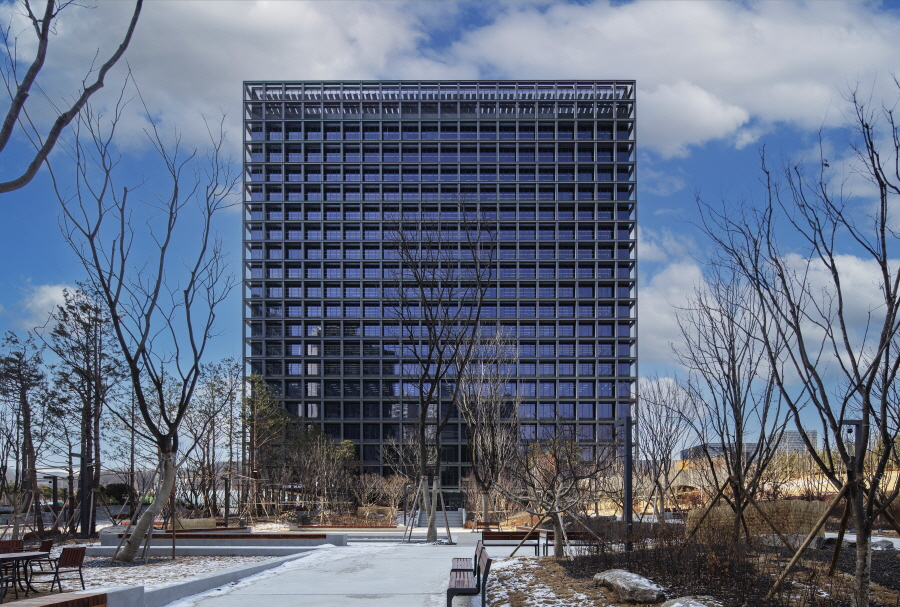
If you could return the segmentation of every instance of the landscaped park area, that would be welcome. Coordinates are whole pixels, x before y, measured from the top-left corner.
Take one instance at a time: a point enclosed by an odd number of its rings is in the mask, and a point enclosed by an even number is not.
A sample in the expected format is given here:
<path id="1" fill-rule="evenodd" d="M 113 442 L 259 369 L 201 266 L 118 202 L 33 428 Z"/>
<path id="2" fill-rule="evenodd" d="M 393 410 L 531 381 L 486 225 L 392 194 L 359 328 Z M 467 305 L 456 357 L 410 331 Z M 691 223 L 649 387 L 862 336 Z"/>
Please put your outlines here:
<path id="1" fill-rule="evenodd" d="M 142 607 L 230 607 L 263 600 L 269 605 L 357 605 L 361 600 L 374 605 L 445 605 L 448 587 L 464 578 L 477 585 L 485 580 L 485 605 L 499 607 L 649 604 L 653 605 L 755 605 L 850 606 L 856 552 L 848 545 L 838 554 L 833 574 L 829 572 L 835 552 L 838 519 L 829 521 L 777 591 L 766 597 L 804 538 L 803 533 L 767 534 L 763 520 L 748 515 L 744 522 L 751 534 L 734 543 L 726 529 L 732 519 L 724 509 L 714 508 L 697 524 L 705 508 L 697 508 L 683 520 L 677 518 L 661 523 L 651 516 L 635 522 L 630 536 L 617 517 L 586 516 L 566 519 L 563 558 L 552 556 L 558 539 L 551 528 L 531 528 L 527 514 L 498 522 L 501 531 L 451 527 L 449 543 L 443 525 L 438 542 L 425 542 L 423 528 L 404 529 L 404 525 L 317 530 L 271 522 L 249 527 L 189 529 L 176 533 L 156 531 L 145 553 L 133 563 L 115 563 L 109 556 L 121 540 L 122 526 L 105 528 L 88 546 L 82 569 L 87 594 L 68 594 L 81 589 L 77 575 L 63 582 L 64 594 L 48 592 L 49 580 L 33 582 L 36 592 L 8 592 L 4 603 L 81 606 L 54 601 L 89 600 L 101 591 L 108 607 L 138 605 Z M 900 605 L 900 540 L 894 532 L 873 536 L 871 605 Z M 824 509 L 821 503 L 797 501 L 789 510 L 766 508 L 773 520 L 794 531 L 809 529 Z M 456 607 L 481 604 L 480 587 L 451 600 Z M 51 558 L 57 558 L 63 548 L 80 544 L 78 539 L 52 549 Z M 841 541 L 850 544 L 856 537 L 847 533 Z"/>

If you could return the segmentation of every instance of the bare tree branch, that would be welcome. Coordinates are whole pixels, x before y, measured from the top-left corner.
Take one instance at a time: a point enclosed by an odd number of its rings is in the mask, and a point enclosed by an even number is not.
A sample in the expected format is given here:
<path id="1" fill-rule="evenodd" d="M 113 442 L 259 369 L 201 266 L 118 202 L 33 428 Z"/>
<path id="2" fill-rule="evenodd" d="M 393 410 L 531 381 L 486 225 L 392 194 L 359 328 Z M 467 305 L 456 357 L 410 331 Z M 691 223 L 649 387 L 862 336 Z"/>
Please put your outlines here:
<path id="1" fill-rule="evenodd" d="M 3 71 L 3 77 L 12 101 L 0 130 L 0 154 L 4 151 L 25 107 L 27 99 L 45 60 L 50 37 L 53 33 L 53 26 L 60 13 L 70 2 L 57 3 L 53 0 L 48 0 L 43 16 L 39 18 L 34 14 L 29 0 L 22 1 L 37 36 L 38 46 L 36 55 L 22 80 L 17 82 L 16 69 L 18 62 L 14 46 L 10 46 L 10 29 L 2 33 L 7 54 L 7 71 Z M 113 54 L 100 66 L 92 82 L 85 79 L 78 97 L 65 111 L 61 112 L 45 136 L 35 132 L 37 139 L 33 141 L 36 148 L 35 155 L 23 173 L 15 179 L 0 183 L 0 194 L 20 189 L 30 183 L 55 146 L 63 131 L 83 109 L 91 96 L 103 86 L 106 75 L 124 54 L 131 40 L 141 12 L 143 0 L 136 0 L 134 11 L 124 38 Z"/>

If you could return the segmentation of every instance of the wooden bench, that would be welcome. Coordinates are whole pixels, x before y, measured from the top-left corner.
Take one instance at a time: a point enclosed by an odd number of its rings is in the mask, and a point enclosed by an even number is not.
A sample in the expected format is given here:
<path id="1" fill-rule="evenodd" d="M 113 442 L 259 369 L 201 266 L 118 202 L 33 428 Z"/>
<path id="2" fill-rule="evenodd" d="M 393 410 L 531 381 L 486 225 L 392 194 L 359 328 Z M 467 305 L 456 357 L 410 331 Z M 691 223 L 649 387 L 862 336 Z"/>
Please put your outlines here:
<path id="1" fill-rule="evenodd" d="M 475 572 L 475 565 L 483 549 L 483 544 L 481 540 L 476 543 L 475 558 L 453 558 L 452 561 L 451 571 L 470 571 Z"/>
<path id="2" fill-rule="evenodd" d="M 106 593 L 73 593 L 52 594 L 20 600 L 15 602 L 16 606 L 27 607 L 106 607 L 107 603 L 107 597 Z"/>
<path id="3" fill-rule="evenodd" d="M 539 556 L 540 534 L 534 531 L 482 531 L 482 541 L 484 546 L 518 546 L 521 542 L 523 546 L 533 546 L 535 551 L 535 556 Z"/>
<path id="4" fill-rule="evenodd" d="M 476 522 L 474 527 L 475 531 L 494 530 L 501 531 L 500 523 L 496 521 L 484 521 L 480 522 Z"/>
<path id="5" fill-rule="evenodd" d="M 481 604 L 486 606 L 486 586 L 492 560 L 483 545 L 480 543 L 475 555 L 472 569 L 464 570 L 451 569 L 447 593 L 447 607 L 452 607 L 452 600 L 454 596 L 463 595 L 476 595 L 481 594 Z M 454 567 L 458 561 L 469 561 L 469 559 L 454 559 Z"/>
<path id="6" fill-rule="evenodd" d="M 571 531 L 566 533 L 566 538 L 570 546 L 588 546 L 596 542 L 596 538 L 586 531 Z M 549 547 L 552 542 L 555 546 L 555 531 L 546 531 L 546 538 L 544 546 L 544 556 L 548 556 Z"/>

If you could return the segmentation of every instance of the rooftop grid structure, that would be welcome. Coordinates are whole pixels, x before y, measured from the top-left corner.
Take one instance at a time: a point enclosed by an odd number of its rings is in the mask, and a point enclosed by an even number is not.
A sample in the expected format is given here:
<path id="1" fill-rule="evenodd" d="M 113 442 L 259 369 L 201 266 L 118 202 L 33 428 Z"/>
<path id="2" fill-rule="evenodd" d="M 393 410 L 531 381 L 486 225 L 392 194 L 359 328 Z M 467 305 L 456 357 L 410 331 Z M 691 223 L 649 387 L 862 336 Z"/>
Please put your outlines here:
<path id="1" fill-rule="evenodd" d="M 479 323 L 499 329 L 515 343 L 516 357 L 508 392 L 518 395 L 522 440 L 540 439 L 561 430 L 578 437 L 588 457 L 613 439 L 613 422 L 627 411 L 635 385 L 637 351 L 634 81 L 399 81 L 244 82 L 244 266 L 245 359 L 248 372 L 262 375 L 285 409 L 336 438 L 353 440 L 366 471 L 389 473 L 382 461 L 383 445 L 403 437 L 403 426 L 419 419 L 403 385 L 410 368 L 399 347 L 404 334 L 394 295 L 401 286 L 403 268 L 392 229 L 410 222 L 437 236 L 444 256 L 464 266 L 467 254 L 465 222 L 477 221 L 493 243 L 490 272 Z M 455 416 L 442 434 L 443 486 L 457 486 L 468 466 L 464 425 Z"/>

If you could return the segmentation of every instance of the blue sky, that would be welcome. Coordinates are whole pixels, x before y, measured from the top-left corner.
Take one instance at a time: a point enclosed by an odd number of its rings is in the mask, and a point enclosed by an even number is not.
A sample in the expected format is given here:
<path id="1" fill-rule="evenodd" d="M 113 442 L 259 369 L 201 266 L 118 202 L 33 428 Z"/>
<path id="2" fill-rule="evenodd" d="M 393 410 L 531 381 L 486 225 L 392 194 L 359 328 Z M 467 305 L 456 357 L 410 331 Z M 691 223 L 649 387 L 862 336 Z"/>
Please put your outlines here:
<path id="1" fill-rule="evenodd" d="M 637 79 L 641 365 L 643 371 L 670 372 L 669 343 L 679 340 L 672 305 L 681 303 L 699 281 L 707 245 L 692 226 L 695 193 L 737 201 L 752 192 L 757 176 L 759 146 L 766 145 L 772 159 L 817 158 L 817 138 L 820 128 L 836 168 L 847 155 L 843 95 L 857 83 L 876 99 L 897 100 L 897 90 L 890 78 L 900 67 L 900 13 L 893 4 L 874 2 L 388 2 L 360 2 L 148 2 L 126 58 L 159 127 L 168 134 L 178 129 L 187 145 L 204 146 L 205 130 L 201 117 L 227 112 L 230 151 L 240 161 L 241 81 L 264 79 L 542 78 Z M 21 331 L 42 323 L 64 289 L 85 277 L 59 233 L 57 201 L 43 172 L 26 190 L 0 197 L 0 256 L 0 329 Z M 71 6 L 64 13 L 39 82 L 49 100 L 70 98 L 96 52 L 108 55 L 128 18 L 129 2 L 100 2 L 92 9 Z M 126 111 L 120 139 L 133 180 L 155 175 L 142 130 L 147 123 L 134 103 Z M 211 343 L 211 358 L 241 355 L 240 293 L 236 289 L 219 316 L 221 335 Z M 236 274 L 240 274 L 240 212 L 234 211 L 222 217 L 221 231 Z M 0 20 L 19 36 L 23 55 L 30 56 L 33 43 L 13 4 L 0 3 Z M 30 149 L 21 137 L 4 153 L 0 179 L 14 174 Z M 99 110 L 114 102 L 125 73 L 124 62 L 109 75 L 107 88 L 93 98 Z M 45 123 L 53 114 L 36 94 L 32 117 Z"/>

